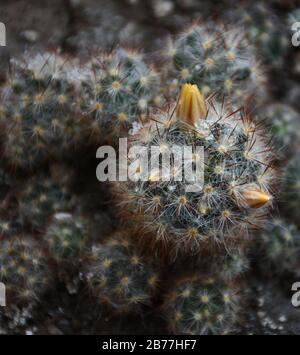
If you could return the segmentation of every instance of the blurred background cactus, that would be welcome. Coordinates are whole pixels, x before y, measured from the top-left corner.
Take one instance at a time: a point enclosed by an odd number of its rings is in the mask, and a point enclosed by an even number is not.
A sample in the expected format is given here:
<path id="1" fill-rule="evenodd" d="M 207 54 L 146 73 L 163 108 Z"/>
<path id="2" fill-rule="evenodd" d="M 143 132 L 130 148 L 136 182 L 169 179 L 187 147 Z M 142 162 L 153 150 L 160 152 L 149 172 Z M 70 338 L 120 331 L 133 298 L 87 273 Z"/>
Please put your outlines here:
<path id="1" fill-rule="evenodd" d="M 289 219 L 299 226 L 299 220 L 298 220 L 300 204 L 299 205 L 300 191 L 300 164 L 299 153 L 296 149 L 295 155 L 286 165 L 284 174 L 283 179 L 282 205 L 282 209 L 283 209 L 288 219 Z"/>
<path id="2" fill-rule="evenodd" d="M 279 103 L 272 104 L 266 105 L 264 110 L 262 109 L 260 113 L 261 118 L 266 119 L 266 124 L 270 131 L 270 134 L 273 138 L 274 144 L 278 155 L 277 158 L 283 160 L 291 157 L 294 153 L 294 151 L 298 146 L 300 142 L 300 123 L 299 116 L 298 112 L 288 105 Z"/>
<path id="3" fill-rule="evenodd" d="M 1 240 L 0 269 L 0 281 L 5 285 L 6 291 L 6 307 L 1 307 L 0 314 L 1 328 L 7 329 L 4 332 L 10 332 L 9 329 L 13 323 L 16 329 L 22 321 L 24 326 L 31 317 L 31 314 L 38 303 L 42 301 L 42 296 L 44 296 L 51 284 L 53 274 L 49 270 L 43 250 L 39 244 L 32 236 L 17 235 L 11 238 Z M 23 320 L 17 319 L 20 312 Z"/>
<path id="4" fill-rule="evenodd" d="M 190 275 L 184 278 L 179 279 L 166 295 L 162 310 L 163 314 L 167 321 L 170 330 L 176 334 L 195 335 L 219 335 L 228 334 L 233 328 L 237 311 L 237 291 L 233 285 L 227 284 L 222 280 L 217 279 L 208 275 Z"/>
<path id="5" fill-rule="evenodd" d="M 139 305 L 146 304 L 150 305 L 153 296 L 158 287 L 159 277 L 151 262 L 147 261 L 126 235 L 119 233 L 109 238 L 105 244 L 93 245 L 88 255 L 82 272 L 88 286 L 99 302 L 107 303 L 117 312 L 139 312 Z"/>
<path id="6" fill-rule="evenodd" d="M 292 306 L 290 300 L 291 285 L 299 280 L 300 146 L 300 52 L 292 38 L 300 39 L 292 25 L 299 20 L 299 1 L 201 0 L 77 0 L 36 2 L 20 0 L 0 3 L 1 21 L 7 25 L 7 45 L 0 50 L 0 281 L 7 286 L 7 307 L 0 307 L 0 334 L 274 334 L 300 334 L 300 311 Z M 186 192 L 185 183 L 176 181 L 177 171 L 173 168 L 171 181 L 156 181 L 158 173 L 154 168 L 146 181 L 117 183 L 99 182 L 96 178 L 96 150 L 101 145 L 118 146 L 118 138 L 129 137 L 129 147 L 138 143 L 143 147 L 156 146 L 163 155 L 173 145 L 205 146 L 204 188 L 193 192 Z M 134 177 L 143 175 L 143 168 L 135 163 Z M 194 165 L 197 154 L 192 154 L 190 166 Z M 129 156 L 129 164 L 137 157 Z"/>
<path id="7" fill-rule="evenodd" d="M 244 35 L 242 28 L 235 27 L 217 26 L 213 23 L 202 23 L 190 27 L 179 35 L 173 40 L 169 40 L 163 53 L 167 61 L 167 77 L 170 78 L 169 90 L 177 95 L 182 83 L 187 83 L 197 84 L 201 90 L 206 95 L 217 92 L 221 95 L 231 96 L 231 101 L 241 105 L 251 98 L 255 93 L 261 101 L 261 96 L 257 95 L 260 90 L 263 94 L 263 87 L 265 79 L 262 69 L 259 63 L 256 59 L 254 51 Z"/>
<path id="8" fill-rule="evenodd" d="M 95 54 L 86 65 L 89 71 L 88 78 L 83 83 L 84 94 L 82 98 L 83 111 L 86 115 L 90 115 L 90 129 L 92 135 L 99 135 L 102 142 L 115 142 L 120 136 L 124 136 L 134 123 L 154 105 L 156 95 L 159 90 L 159 77 L 155 70 L 145 62 L 142 54 L 135 50 L 128 48 L 119 48 L 109 53 L 105 54 L 101 53 Z"/>
<path id="9" fill-rule="evenodd" d="M 59 156 L 74 147 L 79 139 L 84 139 L 85 133 L 83 118 L 78 107 L 79 96 L 76 91 L 81 85 L 80 77 L 75 77 L 75 72 L 80 74 L 80 70 L 70 61 L 55 53 L 33 54 L 27 52 L 22 59 L 10 62 L 10 70 L 7 80 L 3 85 L 1 93 L 1 116 L 5 131 L 4 146 L 4 157 L 13 168 L 37 169 L 37 164 L 43 163 L 57 153 L 56 149 L 59 147 Z"/>
<path id="10" fill-rule="evenodd" d="M 259 242 L 259 253 L 256 259 L 260 266 L 262 272 L 269 273 L 276 275 L 281 275 L 287 273 L 294 273 L 298 278 L 299 270 L 300 236 L 296 226 L 288 223 L 278 218 L 271 222 L 271 224 L 262 234 L 261 240 Z"/>

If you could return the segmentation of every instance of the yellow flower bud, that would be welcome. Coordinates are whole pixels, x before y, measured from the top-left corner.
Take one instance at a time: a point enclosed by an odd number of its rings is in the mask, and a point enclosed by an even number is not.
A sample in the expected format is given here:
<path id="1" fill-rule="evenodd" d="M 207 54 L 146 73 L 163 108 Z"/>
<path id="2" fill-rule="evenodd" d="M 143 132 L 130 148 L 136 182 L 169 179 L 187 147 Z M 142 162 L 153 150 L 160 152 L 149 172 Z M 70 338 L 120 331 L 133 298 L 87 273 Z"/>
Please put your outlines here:
<path id="1" fill-rule="evenodd" d="M 206 104 L 203 96 L 197 86 L 197 85 L 188 84 L 184 84 L 181 91 L 177 108 L 176 110 L 177 118 L 189 124 L 194 125 L 198 120 L 205 119 L 207 112 Z"/>
<path id="2" fill-rule="evenodd" d="M 240 189 L 234 191 L 234 195 L 237 202 L 239 204 L 249 208 L 256 208 L 254 209 L 260 208 L 267 204 L 272 198 L 269 194 L 262 190 L 256 185 L 252 184 L 245 186 L 240 190 Z"/>
<path id="3" fill-rule="evenodd" d="M 242 193 L 243 197 L 245 200 L 245 201 L 250 208 L 258 208 L 262 207 L 266 204 L 271 200 L 271 196 L 263 191 L 262 191 L 258 189 L 256 190 L 247 190 Z"/>

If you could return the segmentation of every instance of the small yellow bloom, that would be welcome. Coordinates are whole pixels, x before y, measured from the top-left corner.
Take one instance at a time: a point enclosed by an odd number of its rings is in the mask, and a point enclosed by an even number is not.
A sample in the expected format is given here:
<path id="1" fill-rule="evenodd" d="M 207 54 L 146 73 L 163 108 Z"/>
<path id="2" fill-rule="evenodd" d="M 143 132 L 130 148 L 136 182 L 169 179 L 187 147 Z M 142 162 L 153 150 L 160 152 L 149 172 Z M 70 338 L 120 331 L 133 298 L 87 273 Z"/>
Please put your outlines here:
<path id="1" fill-rule="evenodd" d="M 207 110 L 204 98 L 197 86 L 198 85 L 186 84 L 182 87 L 180 95 L 178 104 L 176 112 L 178 118 L 183 121 L 192 125 L 194 125 L 197 121 L 206 117 Z"/>

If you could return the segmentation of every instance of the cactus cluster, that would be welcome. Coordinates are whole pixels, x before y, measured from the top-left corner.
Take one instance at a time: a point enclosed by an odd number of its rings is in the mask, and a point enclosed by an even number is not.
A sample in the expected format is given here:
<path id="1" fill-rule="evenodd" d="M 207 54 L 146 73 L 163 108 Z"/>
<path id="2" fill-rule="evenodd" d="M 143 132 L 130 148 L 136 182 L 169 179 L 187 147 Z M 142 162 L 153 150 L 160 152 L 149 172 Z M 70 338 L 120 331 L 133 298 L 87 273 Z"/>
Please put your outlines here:
<path id="1" fill-rule="evenodd" d="M 82 65 L 76 61 L 62 56 L 56 53 L 39 54 L 27 53 L 22 60 L 11 62 L 12 69 L 9 77 L 3 86 L 1 98 L 1 116 L 5 132 L 5 147 L 4 156 L 13 167 L 29 169 L 33 170 L 40 164 L 50 159 L 58 159 L 94 142 L 98 144 L 113 140 L 121 134 L 126 135 L 133 122 L 138 121 L 141 117 L 156 100 L 159 84 L 159 77 L 155 70 L 146 64 L 141 54 L 136 51 L 123 48 L 119 48 L 109 53 L 97 53 L 87 62 Z"/>
<path id="2" fill-rule="evenodd" d="M 285 7 L 284 24 L 296 18 L 288 15 L 289 8 L 277 2 L 246 5 L 250 15 L 241 14 L 241 7 L 219 14 L 218 20 L 203 18 L 170 39 L 157 39 L 155 53 L 148 55 L 121 44 L 106 52 L 101 48 L 86 55 L 67 55 L 63 50 L 39 52 L 27 51 L 20 59 L 10 59 L 6 77 L 1 76 L 0 99 L 0 257 L 0 282 L 6 286 L 7 309 L 0 309 L 0 332 L 23 332 L 30 317 L 31 332 L 58 332 L 67 327 L 105 333 L 109 322 L 119 322 L 117 327 L 131 321 L 144 329 L 141 321 L 153 317 L 167 333 L 196 335 L 236 333 L 236 327 L 243 323 L 239 313 L 248 300 L 239 296 L 244 282 L 248 288 L 255 276 L 282 280 L 299 275 L 299 218 L 300 209 L 299 112 L 284 100 L 288 95 L 276 98 L 265 77 L 260 61 L 270 73 L 281 71 L 287 55 L 286 31 L 277 20 L 281 15 L 275 9 Z M 120 137 L 128 137 L 126 162 L 119 153 L 116 169 L 127 166 L 128 181 L 97 182 L 95 161 L 97 148 L 104 145 L 116 148 Z M 200 2 L 150 1 L 138 5 L 149 7 L 158 24 L 163 17 L 165 30 L 172 21 L 167 14 L 181 9 L 201 11 Z M 283 185 L 276 218 L 269 218 L 269 212 Z M 205 6 L 204 14 L 213 8 L 215 13 L 228 0 Z M 283 172 L 281 185 L 279 176 L 280 167 Z M 84 5 L 70 5 L 82 10 Z M 73 317 L 74 308 L 80 311 Z"/>

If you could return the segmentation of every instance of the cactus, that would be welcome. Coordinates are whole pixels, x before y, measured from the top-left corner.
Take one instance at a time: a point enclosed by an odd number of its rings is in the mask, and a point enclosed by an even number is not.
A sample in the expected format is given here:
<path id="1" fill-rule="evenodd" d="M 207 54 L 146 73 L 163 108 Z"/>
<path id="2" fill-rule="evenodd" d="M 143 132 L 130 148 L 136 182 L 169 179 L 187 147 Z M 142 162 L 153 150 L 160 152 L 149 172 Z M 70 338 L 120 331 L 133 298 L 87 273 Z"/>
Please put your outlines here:
<path id="1" fill-rule="evenodd" d="M 231 281 L 236 279 L 244 276 L 242 275 L 250 269 L 250 264 L 247 256 L 243 250 L 238 250 L 234 253 L 232 253 L 221 256 L 213 256 L 205 258 L 204 263 L 205 266 L 208 271 L 213 271 L 215 275 L 218 275 L 222 280 L 227 281 Z"/>
<path id="2" fill-rule="evenodd" d="M 88 229 L 87 222 L 84 218 L 71 215 L 72 214 L 56 214 L 52 222 L 49 226 L 45 235 L 45 238 L 49 247 L 51 257 L 56 261 L 59 266 L 68 266 L 75 267 L 79 265 L 81 256 L 87 248 L 86 244 L 88 239 Z"/>
<path id="3" fill-rule="evenodd" d="M 278 218 L 273 221 L 263 232 L 259 244 L 259 254 L 257 258 L 260 268 L 265 273 L 275 275 L 294 274 L 299 277 L 300 273 L 299 263 L 300 249 L 300 234 L 295 225 L 287 223 L 283 220 Z"/>
<path id="4" fill-rule="evenodd" d="M 290 44 L 290 36 L 287 27 L 268 5 L 263 3 L 257 3 L 255 4 L 251 3 L 251 5 L 247 6 L 247 11 L 244 9 L 238 9 L 234 17 L 241 22 L 245 29 L 248 41 L 256 47 L 257 53 L 265 65 L 266 64 L 273 67 L 271 69 L 282 68 L 284 63 L 284 59 L 288 51 Z"/>
<path id="5" fill-rule="evenodd" d="M 125 47 L 117 47 L 108 52 L 96 51 L 82 62 L 75 58 L 68 58 L 58 51 L 41 53 L 26 52 L 21 59 L 11 61 L 7 78 L 1 77 L 0 100 L 1 155 L 0 174 L 0 282 L 6 285 L 8 306 L 0 310 L 0 332 L 68 332 L 74 329 L 108 333 L 107 315 L 114 322 L 124 322 L 136 325 L 139 315 L 155 318 L 160 311 L 174 334 L 226 334 L 234 332 L 240 304 L 237 286 L 250 266 L 246 246 L 253 244 L 260 247 L 256 262 L 268 276 L 292 274 L 299 276 L 299 231 L 291 222 L 298 223 L 300 190 L 299 160 L 296 156 L 286 171 L 284 193 L 286 220 L 280 220 L 262 233 L 262 241 L 252 242 L 253 230 L 262 226 L 277 190 L 273 146 L 261 123 L 254 121 L 245 108 L 257 94 L 255 105 L 260 104 L 266 99 L 265 78 L 251 42 L 262 52 L 262 61 L 276 69 L 281 67 L 286 53 L 285 30 L 281 33 L 267 18 L 266 5 L 255 5 L 251 11 L 253 18 L 241 17 L 238 26 L 231 28 L 210 22 L 195 24 L 169 42 L 168 51 L 164 50 L 165 67 L 158 72 L 142 53 Z M 130 180 L 104 185 L 95 196 L 94 155 L 96 146 L 107 144 L 116 146 L 118 137 L 129 136 L 128 169 Z M 268 118 L 277 148 L 283 152 L 282 158 L 289 157 L 299 142 L 297 115 L 289 106 L 275 104 L 259 108 Z M 182 5 L 180 1 L 162 3 L 156 0 L 141 4 L 141 8 L 152 9 L 156 19 L 163 17 L 165 31 L 178 24 L 182 16 L 168 20 L 168 14 L 179 9 L 195 9 L 193 17 L 204 6 L 196 0 Z M 151 156 L 153 146 L 160 157 L 156 167 L 148 159 L 146 167 L 140 159 Z M 200 11 L 203 17 L 213 8 L 216 13 L 223 0 Z M 204 180 L 199 179 L 199 166 L 204 168 Z M 71 4 L 71 11 L 85 9 Z M 122 331 L 121 327 L 112 325 L 113 332 Z M 240 8 L 228 15 L 240 16 Z M 185 148 L 193 148 L 182 160 Z M 107 27 L 101 25 L 94 38 Z M 102 44 L 112 42 L 109 35 Z M 78 175 L 85 169 L 84 180 Z"/>
<path id="6" fill-rule="evenodd" d="M 166 294 L 164 298 L 165 300 L 162 307 L 162 313 L 168 324 L 170 331 L 175 334 L 196 335 L 204 335 L 227 334 L 232 330 L 235 320 L 237 312 L 237 298 L 234 286 L 220 279 L 211 277 L 202 277 L 199 275 L 195 274 L 190 276 L 179 279 Z"/>
<path id="7" fill-rule="evenodd" d="M 185 31 L 174 40 L 169 42 L 167 53 L 165 55 L 168 60 L 166 77 L 169 78 L 169 83 L 170 93 L 176 96 L 180 88 L 183 83 L 190 83 L 198 85 L 205 96 L 217 92 L 222 96 L 226 95 L 231 97 L 232 101 L 237 102 L 241 105 L 251 99 L 254 94 L 258 94 L 258 90 L 262 91 L 264 79 L 261 68 L 251 51 L 251 47 L 245 40 L 242 29 L 227 29 L 220 26 L 216 28 L 215 24 L 211 25 L 194 25 Z M 260 100 L 262 97 L 262 93 L 260 93 Z"/>
<path id="8" fill-rule="evenodd" d="M 20 186 L 17 197 L 19 206 L 19 213 L 20 219 L 24 225 L 30 225 L 35 229 L 44 228 L 50 217 L 55 213 L 60 212 L 64 212 L 72 210 L 74 207 L 75 202 L 73 196 L 72 198 L 65 187 L 60 185 L 44 174 L 40 174 L 29 178 L 24 184 Z"/>
<path id="9" fill-rule="evenodd" d="M 7 293 L 6 297 L 8 306 L 12 305 L 13 306 L 18 305 L 21 307 L 27 307 L 38 302 L 49 286 L 52 276 L 45 262 L 45 258 L 40 245 L 30 236 L 18 236 L 8 239 L 5 238 L 0 240 L 0 282 L 5 284 Z"/>
<path id="10" fill-rule="evenodd" d="M 291 220 L 294 223 L 299 225 L 300 201 L 300 164 L 299 151 L 287 165 L 283 179 L 283 189 L 282 187 L 283 192 L 281 198 L 283 206 L 282 206 L 287 218 Z"/>
<path id="11" fill-rule="evenodd" d="M 294 150 L 300 142 L 300 129 L 299 114 L 291 107 L 287 105 L 275 103 L 276 104 L 267 105 L 265 109 L 262 112 L 262 117 L 266 116 L 270 128 L 270 132 L 272 136 L 279 155 L 278 158 L 282 159 L 286 157 L 290 157 Z"/>
<path id="12" fill-rule="evenodd" d="M 73 147 L 79 140 L 83 140 L 85 130 L 84 119 L 79 107 L 80 100 L 78 94 L 81 81 L 83 74 L 75 61 L 69 61 L 56 53 L 49 53 L 39 54 L 25 53 L 23 60 L 11 60 L 11 73 L 1 90 L 1 115 L 5 133 L 5 144 L 4 155 L 13 167 L 28 169 L 34 169 L 37 165 L 54 156 L 62 156 L 62 152 Z"/>
<path id="13" fill-rule="evenodd" d="M 232 111 L 223 104 L 211 101 L 204 102 L 203 98 L 196 86 L 186 84 L 183 88 L 176 110 L 171 116 L 166 112 L 153 117 L 154 123 L 142 128 L 132 137 L 131 146 L 138 146 L 138 154 L 129 157 L 129 168 L 134 171 L 132 181 L 116 183 L 116 190 L 120 195 L 120 204 L 127 223 L 130 218 L 145 231 L 150 230 L 151 242 L 168 241 L 178 250 L 185 249 L 189 252 L 197 252 L 207 246 L 211 248 L 224 243 L 229 249 L 236 246 L 238 240 L 247 240 L 250 231 L 261 224 L 271 200 L 271 186 L 274 182 L 275 172 L 272 166 L 272 157 L 271 148 L 264 139 L 264 132 L 242 111 Z M 193 155 L 185 159 L 186 166 L 203 160 L 196 147 L 204 147 L 205 156 L 204 161 L 204 186 L 195 184 L 198 190 L 191 192 L 185 188 L 191 184 L 180 173 L 184 167 L 173 164 L 166 177 L 159 178 L 159 170 L 151 167 L 150 172 L 143 171 L 142 151 L 150 152 L 153 146 L 158 148 L 165 162 L 170 160 L 171 153 L 176 148 L 174 156 L 185 146 L 193 146 Z M 146 179 L 142 176 L 146 173 Z"/>
<path id="14" fill-rule="evenodd" d="M 119 48 L 108 54 L 100 53 L 93 57 L 86 65 L 89 75 L 88 80 L 84 81 L 82 108 L 84 112 L 90 116 L 89 127 L 92 135 L 100 136 L 105 141 L 113 141 L 121 135 L 126 135 L 134 122 L 138 121 L 139 117 L 147 112 L 148 108 L 157 101 L 154 94 L 157 90 L 159 83 L 159 79 L 158 75 L 153 68 L 149 67 L 144 61 L 142 55 L 136 51 L 123 48 Z"/>
<path id="15" fill-rule="evenodd" d="M 104 244 L 94 245 L 92 249 L 89 257 L 85 264 L 82 274 L 93 294 L 98 298 L 101 303 L 106 303 L 113 307 L 117 312 L 126 312 L 130 311 L 137 312 L 142 304 L 150 304 L 153 293 L 157 287 L 158 279 L 158 274 L 150 263 L 140 255 L 139 251 L 131 241 L 123 234 L 117 234 L 112 237 Z"/>

